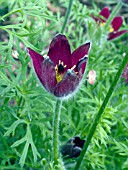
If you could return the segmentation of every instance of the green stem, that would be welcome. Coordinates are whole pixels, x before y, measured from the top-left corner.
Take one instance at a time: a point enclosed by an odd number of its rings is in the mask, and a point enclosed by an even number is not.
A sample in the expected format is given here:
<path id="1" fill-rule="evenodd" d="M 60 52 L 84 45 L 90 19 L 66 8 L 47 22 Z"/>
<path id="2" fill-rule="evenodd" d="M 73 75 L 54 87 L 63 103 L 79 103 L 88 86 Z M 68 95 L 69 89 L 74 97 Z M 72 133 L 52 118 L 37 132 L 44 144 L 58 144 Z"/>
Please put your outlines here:
<path id="1" fill-rule="evenodd" d="M 122 5 L 122 2 L 120 0 L 112 12 L 105 25 L 105 28 L 107 31 L 111 23 L 117 12 L 121 9 Z"/>
<path id="2" fill-rule="evenodd" d="M 65 18 L 61 31 L 62 35 L 64 33 L 66 26 L 67 23 L 69 18 L 72 6 L 73 2 L 73 0 L 70 0 L 69 3 L 69 5 L 67 9 Z"/>
<path id="3" fill-rule="evenodd" d="M 59 134 L 58 136 L 59 132 L 59 128 L 60 114 L 62 102 L 62 100 L 57 99 L 55 109 L 54 115 L 53 126 L 53 155 L 54 165 L 57 165 L 58 164 L 59 156 L 59 140 L 58 138 Z"/>
<path id="4" fill-rule="evenodd" d="M 90 129 L 90 131 L 88 135 L 87 140 L 83 148 L 77 163 L 75 169 L 75 170 L 79 170 L 79 169 L 81 165 L 85 154 L 87 150 L 91 140 L 98 124 L 101 117 L 104 112 L 105 109 L 109 100 L 112 95 L 112 93 L 113 93 L 119 79 L 128 61 L 128 52 L 127 54 L 123 60 L 123 61 L 117 73 L 111 86 L 110 87 L 108 92 L 100 108 L 98 113 L 97 114 L 93 123 Z"/>

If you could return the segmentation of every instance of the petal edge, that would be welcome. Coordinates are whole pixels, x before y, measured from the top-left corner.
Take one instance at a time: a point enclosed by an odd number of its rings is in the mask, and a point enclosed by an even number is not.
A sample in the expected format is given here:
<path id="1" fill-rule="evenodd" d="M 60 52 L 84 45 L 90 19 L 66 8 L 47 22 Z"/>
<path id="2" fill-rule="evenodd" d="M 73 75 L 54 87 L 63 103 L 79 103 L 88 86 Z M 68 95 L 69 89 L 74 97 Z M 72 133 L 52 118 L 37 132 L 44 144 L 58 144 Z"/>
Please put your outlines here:
<path id="1" fill-rule="evenodd" d="M 110 15 L 110 12 L 108 7 L 104 7 L 99 14 L 105 18 L 108 19 Z"/>
<path id="2" fill-rule="evenodd" d="M 57 65 L 59 60 L 60 60 L 65 63 L 63 64 L 68 66 L 66 68 L 66 69 L 70 68 L 70 54 L 71 56 L 70 46 L 68 41 L 65 35 L 59 34 L 57 34 L 53 39 L 50 45 L 48 55 L 52 61 L 53 61 L 55 65 Z"/>
<path id="3" fill-rule="evenodd" d="M 41 64 L 44 60 L 43 56 L 35 51 L 29 48 L 27 48 L 28 53 L 32 61 L 33 65 L 33 66 L 38 77 L 40 76 L 41 72 Z"/>
<path id="4" fill-rule="evenodd" d="M 74 65 L 78 65 L 76 64 L 87 55 L 88 55 L 91 45 L 91 42 L 88 42 L 79 47 L 73 52 L 71 56 L 72 58 L 72 68 Z"/>
<path id="5" fill-rule="evenodd" d="M 123 20 L 121 16 L 116 16 L 113 20 L 111 24 L 114 30 L 114 31 L 118 31 L 121 26 L 122 26 Z"/>
<path id="6" fill-rule="evenodd" d="M 74 71 L 73 71 L 69 69 L 65 74 L 61 82 L 59 82 L 56 86 L 54 90 L 54 95 L 58 97 L 65 97 L 73 93 L 77 88 L 79 84 L 80 79 L 79 78 Z"/>
<path id="7" fill-rule="evenodd" d="M 128 32 L 128 30 L 120 30 L 122 31 L 112 32 L 114 33 L 109 33 L 107 41 L 108 40 L 112 40 L 118 38 L 118 37 L 123 35 L 124 34 Z"/>
<path id="8" fill-rule="evenodd" d="M 56 87 L 57 82 L 56 77 L 55 66 L 53 62 L 49 59 L 49 57 L 45 58 L 41 66 L 41 75 L 39 77 L 40 80 L 43 85 L 46 89 L 48 91 L 52 93 L 53 93 L 54 89 L 55 85 Z"/>

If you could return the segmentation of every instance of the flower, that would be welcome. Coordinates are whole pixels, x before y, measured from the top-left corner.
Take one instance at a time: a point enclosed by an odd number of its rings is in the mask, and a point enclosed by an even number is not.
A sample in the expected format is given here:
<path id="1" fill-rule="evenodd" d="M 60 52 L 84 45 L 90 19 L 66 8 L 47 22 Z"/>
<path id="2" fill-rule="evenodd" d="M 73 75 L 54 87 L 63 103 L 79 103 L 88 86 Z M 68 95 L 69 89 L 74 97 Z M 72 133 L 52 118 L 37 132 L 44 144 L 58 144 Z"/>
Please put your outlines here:
<path id="1" fill-rule="evenodd" d="M 87 82 L 88 80 L 88 83 L 93 85 L 95 83 L 96 79 L 96 71 L 94 70 L 90 70 L 87 77 L 88 77 Z"/>
<path id="2" fill-rule="evenodd" d="M 74 137 L 71 139 L 62 147 L 61 152 L 63 156 L 67 156 L 71 158 L 76 157 L 78 157 L 80 154 L 84 145 L 85 141 L 85 140 L 80 139 L 80 137 L 76 137 L 78 136 Z"/>
<path id="3" fill-rule="evenodd" d="M 128 85 L 128 64 L 127 64 L 122 75 L 122 76 L 125 80 Z"/>
<path id="4" fill-rule="evenodd" d="M 123 4 L 128 6 L 128 0 L 121 0 Z"/>
<path id="5" fill-rule="evenodd" d="M 28 52 L 32 60 L 33 66 L 37 76 L 42 84 L 46 90 L 54 95 L 54 96 L 59 97 L 64 97 L 68 96 L 74 92 L 78 87 L 81 81 L 84 72 L 86 67 L 87 59 L 88 51 L 89 53 L 91 43 L 89 42 L 79 47 L 72 53 L 71 54 L 70 46 L 67 39 L 65 35 L 59 34 L 53 38 L 53 39 L 50 45 L 49 51 L 48 52 L 47 57 L 44 58 L 42 55 L 33 50 L 29 48 L 28 47 Z"/>
<path id="6" fill-rule="evenodd" d="M 128 30 L 119 30 L 122 25 L 123 21 L 122 17 L 121 16 L 117 16 L 112 20 L 111 25 L 109 29 L 108 38 L 108 40 L 111 40 L 116 38 L 122 35 L 123 34 L 128 32 Z M 109 11 L 108 7 L 104 7 L 99 14 L 101 16 L 97 17 L 96 17 L 92 15 L 92 17 L 96 22 L 100 23 L 101 26 L 104 26 L 106 22 L 110 15 L 110 11 Z"/>

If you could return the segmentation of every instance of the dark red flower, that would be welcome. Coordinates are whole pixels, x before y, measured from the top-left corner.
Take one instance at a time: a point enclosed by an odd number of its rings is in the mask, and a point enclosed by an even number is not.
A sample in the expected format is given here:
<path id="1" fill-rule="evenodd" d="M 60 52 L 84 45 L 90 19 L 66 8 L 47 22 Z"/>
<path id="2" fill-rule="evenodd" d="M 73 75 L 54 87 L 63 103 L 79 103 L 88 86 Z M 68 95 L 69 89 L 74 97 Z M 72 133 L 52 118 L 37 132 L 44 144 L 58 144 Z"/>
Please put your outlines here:
<path id="1" fill-rule="evenodd" d="M 75 137 L 74 137 L 68 141 L 65 145 L 62 146 L 61 152 L 63 156 L 67 156 L 71 158 L 78 157 L 79 156 L 81 152 L 85 142 L 87 141 L 80 139 L 81 138 L 77 136 Z"/>
<path id="2" fill-rule="evenodd" d="M 128 32 L 128 30 L 119 30 L 122 25 L 123 21 L 122 17 L 121 16 L 117 16 L 112 20 L 111 25 L 109 29 L 108 38 L 108 40 L 111 40 L 116 38 L 122 35 L 123 34 Z M 102 24 L 100 25 L 104 25 L 107 20 L 108 19 L 110 15 L 110 11 L 109 11 L 108 7 L 104 7 L 99 14 L 99 17 L 92 16 L 92 17 L 96 22 Z"/>
<path id="3" fill-rule="evenodd" d="M 120 0 L 125 4 L 123 5 L 127 5 L 128 7 L 128 0 Z"/>
<path id="4" fill-rule="evenodd" d="M 122 76 L 125 80 L 128 85 L 128 64 L 127 64 L 122 75 Z"/>
<path id="5" fill-rule="evenodd" d="M 29 48 L 28 47 L 28 52 L 32 61 L 35 71 L 40 81 L 47 91 L 51 92 L 54 95 L 58 97 L 62 97 L 70 95 L 70 94 L 76 90 L 79 84 L 84 72 L 85 68 L 86 68 L 87 56 L 90 49 L 90 42 L 87 43 L 79 47 L 72 53 L 71 54 L 70 46 L 67 39 L 65 35 L 57 34 L 53 39 L 50 45 L 50 47 L 47 56 L 49 56 L 45 58 L 41 55 L 33 50 Z"/>

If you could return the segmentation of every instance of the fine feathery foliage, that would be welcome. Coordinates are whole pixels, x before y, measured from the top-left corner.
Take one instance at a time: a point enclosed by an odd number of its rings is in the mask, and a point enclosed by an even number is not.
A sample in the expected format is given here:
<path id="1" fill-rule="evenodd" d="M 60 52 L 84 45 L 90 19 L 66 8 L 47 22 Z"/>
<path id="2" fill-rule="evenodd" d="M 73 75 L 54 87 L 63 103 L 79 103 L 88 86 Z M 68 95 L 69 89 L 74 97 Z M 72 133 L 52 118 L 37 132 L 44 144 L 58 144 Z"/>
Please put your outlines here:
<path id="1" fill-rule="evenodd" d="M 0 3 L 0 169 L 20 170 L 26 170 L 30 169 L 37 170 L 74 170 L 78 161 L 79 157 L 74 157 L 62 156 L 61 151 L 62 147 L 71 139 L 77 136 L 86 143 L 87 139 L 96 116 L 101 107 L 106 95 L 123 60 L 128 54 L 128 33 L 123 34 L 112 41 L 107 40 L 111 24 L 106 28 L 103 24 L 99 24 L 93 19 L 92 15 L 98 17 L 101 10 L 106 6 L 112 12 L 116 5 L 122 2 L 117 0 L 113 1 L 91 1 L 79 0 L 73 1 L 66 16 L 66 10 L 69 6 L 69 2 L 62 0 L 58 1 L 34 0 L 15 0 L 7 1 L 1 0 Z M 128 90 L 128 85 L 127 81 L 128 77 L 127 68 L 124 77 L 120 76 L 117 86 L 113 89 L 113 93 L 99 121 L 81 165 L 80 169 L 101 170 L 124 170 L 128 169 Z M 26 49 L 30 48 L 39 53 L 45 57 L 47 55 L 50 43 L 55 35 L 62 32 L 67 38 L 71 47 L 72 52 L 84 43 L 91 42 L 92 46 L 88 55 L 88 64 L 82 80 L 83 84 L 78 88 L 77 93 L 67 100 L 62 101 L 61 113 L 58 117 L 59 124 L 55 127 L 55 121 L 53 129 L 53 123 L 54 111 L 60 111 L 56 107 L 56 97 L 47 92 L 42 86 L 34 70 Z M 123 22 L 120 30 L 128 30 L 127 4 L 125 3 L 112 17 L 123 16 Z M 94 70 L 96 74 L 94 84 L 89 84 L 87 76 L 90 70 Z M 53 142 L 54 136 L 57 141 L 57 145 Z M 54 149 L 58 153 L 55 159 Z M 52 134 L 54 129 L 58 136 Z M 64 20 L 67 15 L 67 21 Z"/>

